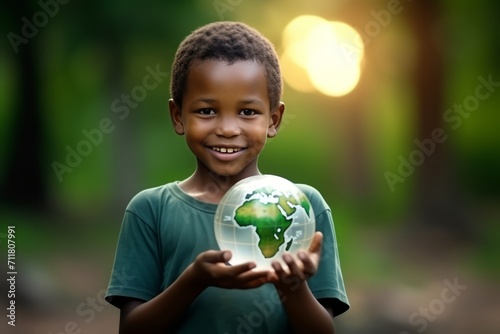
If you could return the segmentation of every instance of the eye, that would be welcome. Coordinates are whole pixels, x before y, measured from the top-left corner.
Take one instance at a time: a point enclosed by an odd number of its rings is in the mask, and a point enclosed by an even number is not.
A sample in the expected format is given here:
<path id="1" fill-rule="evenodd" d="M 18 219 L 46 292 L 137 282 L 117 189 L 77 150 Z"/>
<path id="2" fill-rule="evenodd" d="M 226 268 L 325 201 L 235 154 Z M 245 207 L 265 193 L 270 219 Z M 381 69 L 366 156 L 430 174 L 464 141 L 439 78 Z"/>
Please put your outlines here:
<path id="1" fill-rule="evenodd" d="M 246 116 L 251 116 L 256 114 L 256 111 L 251 109 L 244 109 L 240 111 L 240 114 Z"/>
<path id="2" fill-rule="evenodd" d="M 206 108 L 198 110 L 198 113 L 202 115 L 213 115 L 215 114 L 215 110 L 211 108 Z"/>

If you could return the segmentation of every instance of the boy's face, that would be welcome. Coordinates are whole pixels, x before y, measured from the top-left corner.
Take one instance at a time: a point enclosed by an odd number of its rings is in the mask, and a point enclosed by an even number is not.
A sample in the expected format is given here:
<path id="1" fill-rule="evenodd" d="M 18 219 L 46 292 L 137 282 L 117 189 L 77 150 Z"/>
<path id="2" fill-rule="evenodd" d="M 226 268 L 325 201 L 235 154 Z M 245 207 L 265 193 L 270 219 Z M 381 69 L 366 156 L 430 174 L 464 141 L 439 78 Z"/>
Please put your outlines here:
<path id="1" fill-rule="evenodd" d="M 258 173 L 257 164 L 257 158 L 264 147 L 267 139 L 275 136 L 280 123 L 284 108 L 283 104 L 271 112 L 266 76 L 263 67 L 254 61 L 239 61 L 230 65 L 224 61 L 207 60 L 194 63 L 189 70 L 186 89 L 182 102 L 182 111 L 171 99 L 170 104 L 171 115 L 175 130 L 179 134 L 184 134 L 188 145 L 197 158 L 198 164 L 198 171 L 205 170 L 223 176 L 233 176 L 241 178 Z"/>

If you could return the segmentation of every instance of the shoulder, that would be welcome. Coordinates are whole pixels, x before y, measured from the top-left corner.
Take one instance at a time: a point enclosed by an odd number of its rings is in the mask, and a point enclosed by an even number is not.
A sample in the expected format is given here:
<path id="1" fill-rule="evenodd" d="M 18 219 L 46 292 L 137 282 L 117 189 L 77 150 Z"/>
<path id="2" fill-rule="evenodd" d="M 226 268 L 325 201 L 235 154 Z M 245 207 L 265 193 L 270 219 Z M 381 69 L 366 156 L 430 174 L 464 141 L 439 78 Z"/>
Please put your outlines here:
<path id="1" fill-rule="evenodd" d="M 174 183 L 167 183 L 167 184 L 151 188 L 145 189 L 136 194 L 130 201 L 127 206 L 126 211 L 132 212 L 134 213 L 155 211 L 172 197 L 172 188 L 174 185 Z"/>
<path id="2" fill-rule="evenodd" d="M 330 210 L 330 208 L 320 192 L 315 188 L 309 185 L 305 184 L 295 184 L 307 197 L 311 203 L 313 207 L 315 214 L 317 215 L 321 213 L 326 210 Z"/>
<path id="3" fill-rule="evenodd" d="M 309 185 L 305 184 L 297 183 L 298 184 L 294 184 L 307 196 L 313 198 L 320 197 L 318 198 L 322 198 L 322 196 L 320 192 L 315 188 Z"/>

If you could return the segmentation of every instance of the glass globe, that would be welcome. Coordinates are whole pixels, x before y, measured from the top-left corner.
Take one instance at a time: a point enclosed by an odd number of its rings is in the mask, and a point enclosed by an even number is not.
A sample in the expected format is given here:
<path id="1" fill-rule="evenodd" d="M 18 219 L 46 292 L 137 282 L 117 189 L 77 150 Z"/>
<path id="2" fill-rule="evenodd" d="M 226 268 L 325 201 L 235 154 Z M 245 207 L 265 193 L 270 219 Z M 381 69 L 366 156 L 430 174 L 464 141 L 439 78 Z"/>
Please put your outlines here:
<path id="1" fill-rule="evenodd" d="M 257 269 L 266 269 L 271 268 L 271 261 L 280 260 L 285 251 L 293 254 L 302 249 L 308 250 L 315 230 L 315 217 L 311 204 L 306 196 L 298 187 L 288 180 L 274 175 L 258 175 L 243 179 L 228 190 L 221 200 L 216 211 L 214 222 L 215 237 L 221 250 L 230 250 L 233 255 L 229 263 L 235 265 L 251 261 L 257 263 Z"/>

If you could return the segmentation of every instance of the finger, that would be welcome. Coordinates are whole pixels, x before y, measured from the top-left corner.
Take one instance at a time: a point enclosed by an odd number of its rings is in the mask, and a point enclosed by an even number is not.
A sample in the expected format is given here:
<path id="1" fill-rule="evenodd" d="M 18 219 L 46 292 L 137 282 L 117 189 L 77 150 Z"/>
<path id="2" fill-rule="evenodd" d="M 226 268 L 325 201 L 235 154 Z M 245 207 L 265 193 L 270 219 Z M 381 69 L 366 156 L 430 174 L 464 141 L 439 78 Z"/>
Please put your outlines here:
<path id="1" fill-rule="evenodd" d="M 272 273 L 268 270 L 251 270 L 241 274 L 236 277 L 236 279 L 239 285 L 245 287 L 255 287 L 271 281 Z"/>
<path id="2" fill-rule="evenodd" d="M 281 276 L 280 274 L 284 272 L 284 271 L 280 262 L 278 261 L 273 261 L 272 264 L 272 266 L 275 272 L 278 276 L 278 277 L 282 277 Z"/>
<path id="3" fill-rule="evenodd" d="M 313 239 L 309 248 L 309 252 L 313 253 L 317 253 L 320 254 L 321 250 L 322 242 L 323 238 L 323 234 L 321 232 L 318 231 L 313 235 Z"/>
<path id="4" fill-rule="evenodd" d="M 275 272 L 277 280 L 284 280 L 286 277 L 288 273 L 288 268 L 284 268 L 286 267 L 279 261 L 273 261 L 272 264 L 272 266 Z"/>
<path id="5" fill-rule="evenodd" d="M 257 270 L 250 270 L 239 275 L 238 278 L 241 282 L 247 282 L 264 278 L 267 279 L 271 276 L 271 271 L 269 270 L 259 270 L 255 269 Z"/>
<path id="6" fill-rule="evenodd" d="M 300 251 L 297 253 L 297 257 L 302 261 L 303 267 L 303 271 L 307 277 L 311 277 L 312 276 L 316 273 L 317 269 L 317 262 L 313 261 L 313 257 L 309 256 L 306 252 Z"/>
<path id="7" fill-rule="evenodd" d="M 303 267 L 302 262 L 298 259 L 294 258 L 291 254 L 283 254 L 283 259 L 287 265 L 289 270 L 290 274 L 297 277 L 302 280 L 306 278 L 303 272 Z"/>
<path id="8" fill-rule="evenodd" d="M 217 263 L 221 262 L 226 263 L 231 259 L 232 255 L 233 254 L 229 251 L 221 251 L 209 250 L 204 252 L 199 255 L 201 261 L 211 263 Z"/>
<path id="9" fill-rule="evenodd" d="M 239 284 L 240 285 L 236 288 L 245 289 L 255 288 L 267 283 L 272 282 L 271 274 L 269 273 L 268 275 L 264 277 L 260 277 L 252 280 L 248 280 L 246 279 Z"/>
<path id="10" fill-rule="evenodd" d="M 244 273 L 248 271 L 250 271 L 256 267 L 256 264 L 253 262 L 248 262 L 237 265 L 231 266 L 226 269 L 228 274 L 231 276 L 235 277 Z"/>
<path id="11" fill-rule="evenodd" d="M 274 270 L 270 272 L 268 278 L 268 282 L 275 282 L 279 281 L 279 277 L 276 271 Z"/>

